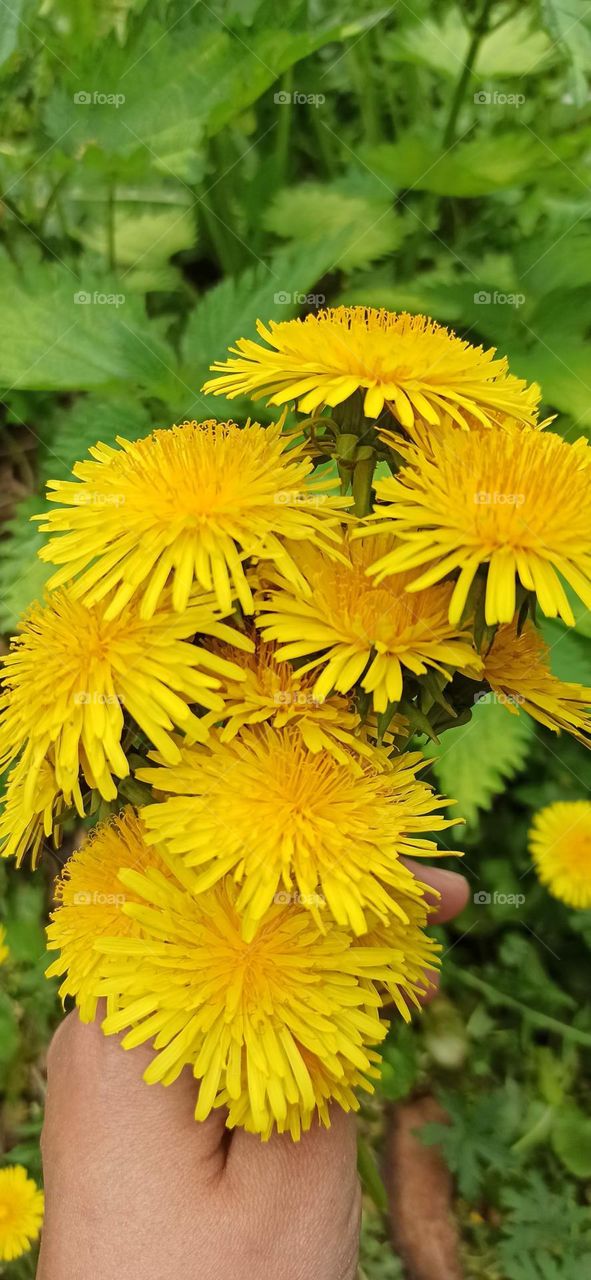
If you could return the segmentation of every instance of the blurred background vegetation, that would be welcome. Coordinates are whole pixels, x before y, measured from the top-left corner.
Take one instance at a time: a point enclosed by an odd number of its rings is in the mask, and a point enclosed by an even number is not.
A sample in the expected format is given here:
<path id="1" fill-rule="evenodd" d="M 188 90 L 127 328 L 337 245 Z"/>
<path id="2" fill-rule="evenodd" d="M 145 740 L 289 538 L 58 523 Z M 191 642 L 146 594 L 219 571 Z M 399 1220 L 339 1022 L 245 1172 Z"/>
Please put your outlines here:
<path id="1" fill-rule="evenodd" d="M 45 480 L 64 476 L 94 441 L 141 436 L 157 425 L 223 414 L 223 403 L 198 392 L 209 366 L 236 337 L 253 335 L 256 318 L 284 320 L 323 305 L 346 302 L 425 312 L 476 342 L 498 346 L 517 374 L 540 381 L 553 428 L 572 441 L 591 428 L 587 343 L 591 317 L 591 6 L 584 0 L 469 0 L 401 0 L 382 8 L 364 0 L 196 0 L 0 0 L 0 393 L 0 634 L 10 635 L 22 610 L 42 592 L 47 568 L 34 558 L 43 536 L 28 518 L 42 509 Z M 474 902 L 442 936 L 445 952 L 443 993 L 414 1027 L 391 1032 L 379 1098 L 364 1114 L 361 1164 L 368 1197 L 361 1263 L 366 1280 L 465 1278 L 472 1280 L 580 1280 L 590 1263 L 591 1116 L 584 1064 L 591 1042 L 588 984 L 591 912 L 573 912 L 547 896 L 530 869 L 526 839 L 531 816 L 543 803 L 587 796 L 589 769 L 583 746 L 554 737 L 485 700 L 469 724 L 430 749 L 437 783 L 457 798 L 468 825 L 460 834 Z M 51 858 L 36 879 L 0 865 L 0 922 L 6 926 L 10 957 L 0 970 L 0 1142 L 3 1163 L 21 1161 L 38 1177 L 44 1050 L 59 1012 L 55 989 L 44 980 L 43 928 L 51 893 Z M 399 1140 L 418 1098 L 444 1110 L 422 1133 L 445 1162 L 430 1171 L 445 1202 L 448 1168 L 458 1234 L 439 1268 L 418 1256 L 415 1242 L 436 1233 L 434 1201 L 406 1203 L 393 1193 L 394 1233 L 405 1262 L 391 1249 L 383 1184 L 417 1187 L 428 1147 Z M 557 674 L 591 686 L 591 615 L 580 609 L 575 632 L 545 624 Z M 32 1277 L 33 1258 L 6 1268 L 7 1277 Z M 244 402 L 231 406 L 239 421 L 253 408 Z"/>

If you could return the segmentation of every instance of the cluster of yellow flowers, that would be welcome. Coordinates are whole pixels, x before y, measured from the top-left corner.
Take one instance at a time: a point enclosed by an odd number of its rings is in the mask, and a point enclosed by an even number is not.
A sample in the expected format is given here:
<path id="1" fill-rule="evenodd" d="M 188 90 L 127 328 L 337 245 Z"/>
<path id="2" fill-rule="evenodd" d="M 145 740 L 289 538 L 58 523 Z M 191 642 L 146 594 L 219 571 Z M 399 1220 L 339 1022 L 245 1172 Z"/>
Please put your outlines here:
<path id="1" fill-rule="evenodd" d="M 432 835 L 455 821 L 442 815 L 447 804 L 419 776 L 425 761 L 411 743 L 416 732 L 436 733 L 465 718 L 482 690 L 493 689 L 512 714 L 519 705 L 543 724 L 591 742 L 591 690 L 554 679 L 534 610 L 573 625 L 572 596 L 591 606 L 591 450 L 584 440 L 570 445 L 537 421 L 538 391 L 510 375 L 504 362 L 423 317 L 341 308 L 259 329 L 263 343 L 241 340 L 204 389 L 215 394 L 261 396 L 309 416 L 270 423 L 190 422 L 114 448 L 98 443 L 68 481 L 50 482 L 42 557 L 56 566 L 44 605 L 31 608 L 1 665 L 0 767 L 9 768 L 0 832 L 0 849 L 20 862 L 29 851 L 34 861 L 74 815 L 101 819 L 64 869 L 48 937 L 63 995 L 73 997 L 86 1020 L 106 1001 L 105 1034 L 123 1033 L 126 1049 L 149 1041 L 155 1051 L 145 1079 L 169 1084 L 189 1065 L 199 1083 L 197 1119 L 224 1106 L 229 1122 L 268 1137 L 274 1129 L 298 1137 L 316 1118 L 328 1125 L 331 1102 L 355 1109 L 358 1089 L 372 1090 L 388 1006 L 408 1019 L 437 964 L 437 944 L 425 934 L 431 899 L 403 859 L 438 853 Z"/>

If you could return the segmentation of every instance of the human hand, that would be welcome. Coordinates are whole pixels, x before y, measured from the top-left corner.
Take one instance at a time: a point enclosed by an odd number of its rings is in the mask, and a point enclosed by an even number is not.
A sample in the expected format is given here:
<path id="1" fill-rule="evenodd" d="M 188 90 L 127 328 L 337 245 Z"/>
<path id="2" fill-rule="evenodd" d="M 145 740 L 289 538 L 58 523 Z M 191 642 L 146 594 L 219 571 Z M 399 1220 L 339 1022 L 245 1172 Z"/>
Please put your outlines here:
<path id="1" fill-rule="evenodd" d="M 359 1234 L 360 1194 L 356 1170 L 355 1118 L 334 1107 L 330 1131 L 315 1126 L 297 1144 L 287 1135 L 275 1135 L 265 1144 L 256 1136 L 224 1129 L 224 1112 L 213 1112 L 203 1124 L 194 1122 L 195 1082 L 189 1071 L 168 1088 L 145 1086 L 141 1076 L 152 1054 L 145 1048 L 123 1053 L 115 1039 L 104 1037 L 98 1025 L 83 1025 L 74 1013 L 60 1026 L 50 1050 L 43 1150 L 46 1194 L 46 1218 L 37 1280 L 183 1280 L 353 1280 L 356 1273 Z M 432 921 L 448 920 L 464 906 L 468 888 L 462 876 L 408 862 L 415 874 L 442 894 Z"/>

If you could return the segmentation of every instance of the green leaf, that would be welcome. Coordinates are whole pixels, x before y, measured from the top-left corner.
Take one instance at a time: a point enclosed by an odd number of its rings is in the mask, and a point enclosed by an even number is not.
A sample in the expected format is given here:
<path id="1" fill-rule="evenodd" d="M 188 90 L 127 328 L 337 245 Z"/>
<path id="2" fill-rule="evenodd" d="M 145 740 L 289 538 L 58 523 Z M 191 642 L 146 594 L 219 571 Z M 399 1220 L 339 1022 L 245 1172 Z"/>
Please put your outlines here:
<path id="1" fill-rule="evenodd" d="M 155 425 L 143 404 L 138 400 L 128 400 L 123 397 L 104 399 L 90 395 L 80 397 L 69 410 L 56 412 L 49 438 L 43 442 L 39 455 L 39 474 L 43 484 L 49 479 L 65 479 L 69 477 L 75 463 L 85 458 L 90 447 L 99 442 L 113 446 L 118 435 L 132 441 L 150 433 Z"/>
<path id="2" fill-rule="evenodd" d="M 161 338 L 158 326 L 147 319 L 142 300 L 125 292 L 124 285 L 115 279 L 98 278 L 82 268 L 79 276 L 60 267 L 39 262 L 21 275 L 11 262 L 5 260 L 0 266 L 0 285 L 11 303 L 0 312 L 0 387 L 4 389 L 81 390 L 134 384 L 156 392 L 176 361 L 171 349 Z"/>
<path id="3" fill-rule="evenodd" d="M 513 714 L 498 702 L 483 700 L 475 704 L 470 723 L 445 735 L 441 744 L 427 743 L 423 751 L 431 758 L 438 782 L 443 792 L 457 799 L 457 811 L 470 824 L 475 823 L 479 810 L 490 808 L 495 796 L 503 791 L 506 781 L 513 776 L 523 767 L 533 735 L 533 724 L 527 717 Z"/>
<path id="4" fill-rule="evenodd" d="M 463 16 L 457 8 L 452 8 L 439 19 L 429 16 L 415 25 L 404 27 L 387 40 L 387 50 L 394 61 L 408 61 L 425 66 L 456 81 L 465 64 L 471 39 L 471 33 Z M 473 71 L 475 79 L 516 76 L 521 77 L 539 71 L 544 64 L 552 47 L 547 35 L 542 31 L 533 29 L 532 15 L 524 10 L 499 25 L 481 41 Z"/>
<path id="5" fill-rule="evenodd" d="M 541 172 L 559 162 L 559 157 L 531 132 L 515 128 L 457 143 L 454 148 L 442 153 L 439 143 L 431 136 L 409 133 L 396 143 L 384 143 L 362 150 L 361 157 L 371 170 L 391 184 L 396 191 L 407 188 L 430 191 L 443 196 L 470 197 L 482 196 L 513 187 L 523 187 L 528 181 L 539 180 Z"/>
<path id="6" fill-rule="evenodd" d="M 279 251 L 269 262 L 250 269 L 237 278 L 228 277 L 204 295 L 190 315 L 182 341 L 182 375 L 186 383 L 198 389 L 206 379 L 212 361 L 226 357 L 230 346 L 240 337 L 256 338 L 256 320 L 288 320 L 301 309 L 301 298 L 309 293 L 334 262 L 343 245 L 342 234 L 313 246 L 295 246 Z M 222 397 L 197 395 L 202 416 L 220 417 L 238 413 L 235 401 L 228 402 Z"/>
<path id="7" fill-rule="evenodd" d="M 46 504 L 40 497 L 30 497 L 20 503 L 11 519 L 4 526 L 4 538 L 0 560 L 0 632 L 13 633 L 21 616 L 33 601 L 42 599 L 45 584 L 52 571 L 52 565 L 43 564 L 36 556 L 45 539 L 35 523 L 31 523 L 31 516 L 46 511 Z"/>
<path id="8" fill-rule="evenodd" d="M 550 661 L 552 670 L 561 680 L 579 683 L 591 688 L 591 644 L 586 636 L 566 627 L 557 620 L 544 618 L 541 623 L 541 631 L 544 639 L 550 650 Z M 590 613 L 586 610 L 587 626 Z"/>
<path id="9" fill-rule="evenodd" d="M 334 263 L 346 269 L 366 266 L 399 247 L 405 232 L 404 224 L 392 211 L 392 201 L 387 191 L 379 195 L 362 195 L 348 191 L 345 184 L 336 183 L 331 186 L 308 182 L 295 187 L 285 188 L 277 194 L 265 216 L 265 226 L 278 236 L 302 244 L 319 245 L 326 236 L 330 237 L 342 231 L 347 234 L 347 242 Z"/>
<path id="10" fill-rule="evenodd" d="M 591 1177 L 591 1116 L 573 1105 L 559 1111 L 554 1122 L 551 1138 L 554 1151 L 566 1169 L 576 1177 L 586 1179 Z"/>
<path id="11" fill-rule="evenodd" d="M 588 92 L 588 74 L 591 70 L 591 31 L 589 7 L 585 0 L 543 0 L 542 9 L 548 30 L 568 59 L 571 73 L 570 78 L 572 96 L 577 106 L 583 106 L 587 100 Z"/>

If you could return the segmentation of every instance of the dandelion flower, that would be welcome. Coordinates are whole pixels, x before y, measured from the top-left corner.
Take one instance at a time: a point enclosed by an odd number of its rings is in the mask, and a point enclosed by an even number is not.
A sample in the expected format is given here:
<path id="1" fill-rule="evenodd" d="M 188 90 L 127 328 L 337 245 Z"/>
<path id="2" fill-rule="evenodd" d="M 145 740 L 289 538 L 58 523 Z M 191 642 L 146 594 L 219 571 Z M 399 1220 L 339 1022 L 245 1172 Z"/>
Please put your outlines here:
<path id="1" fill-rule="evenodd" d="M 265 644 L 258 636 L 255 652 L 247 655 L 236 655 L 225 647 L 224 654 L 242 663 L 243 682 L 227 680 L 223 683 L 224 712 L 211 713 L 206 718 L 208 723 L 225 722 L 219 734 L 220 742 L 229 742 L 246 726 L 268 722 L 279 730 L 291 723 L 296 726 L 310 752 L 330 751 L 340 763 L 348 763 L 355 768 L 352 753 L 375 759 L 375 753 L 360 732 L 361 717 L 351 709 L 350 701 L 337 695 L 319 699 L 314 690 L 314 677 L 297 671 L 287 662 L 277 662 L 274 644 Z M 395 727 L 402 731 L 402 717 Z"/>
<path id="2" fill-rule="evenodd" d="M 532 623 L 527 623 L 519 636 L 515 624 L 499 627 L 490 650 L 483 658 L 483 676 L 494 692 L 503 699 L 508 710 L 516 713 L 519 706 L 535 719 L 554 732 L 565 730 L 587 746 L 591 747 L 591 689 L 575 683 L 562 681 L 552 674 L 550 666 L 550 650 Z"/>
<path id="3" fill-rule="evenodd" d="M 232 398 L 243 394 L 255 399 L 268 395 L 270 404 L 281 405 L 297 400 L 299 409 L 310 414 L 325 405 L 336 407 L 358 390 L 364 392 L 364 414 L 377 419 L 386 404 L 404 427 L 411 428 L 417 417 L 435 425 L 444 411 L 464 427 L 473 418 L 487 425 L 500 412 L 511 413 L 524 422 L 533 421 L 540 390 L 507 374 L 507 360 L 495 358 L 495 350 L 472 346 L 429 318 L 358 306 L 327 309 L 301 319 L 256 324 L 258 333 L 265 343 L 239 338 L 229 359 L 210 366 L 217 376 L 206 382 L 203 391 Z"/>
<path id="4" fill-rule="evenodd" d="M 284 581 L 281 590 L 272 590 L 262 604 L 257 622 L 265 639 L 278 642 L 278 661 L 312 657 L 302 670 L 306 673 L 322 668 L 312 689 L 318 700 L 327 697 L 333 689 L 344 695 L 358 683 L 372 696 L 374 709 L 379 713 L 402 698 L 404 672 L 421 677 L 431 668 L 441 672 L 448 667 L 460 669 L 479 667 L 468 632 L 450 624 L 447 617 L 453 586 L 443 583 L 411 596 L 405 590 L 413 575 L 408 573 L 391 577 L 379 585 L 369 579 L 366 572 L 377 550 L 369 542 L 349 542 L 344 545 L 342 560 L 330 562 L 313 548 L 301 548 L 294 555 L 309 588 L 304 596 Z M 387 556 L 395 544 L 387 535 L 379 541 L 379 554 Z"/>
<path id="5" fill-rule="evenodd" d="M 181 758 L 169 731 L 176 727 L 202 738 L 207 732 L 188 704 L 196 703 L 219 712 L 223 707 L 219 675 L 229 675 L 239 682 L 240 668 L 190 642 L 196 632 L 242 642 L 239 633 L 221 623 L 214 595 L 191 600 L 183 615 L 175 614 L 165 598 L 152 618 L 144 622 L 130 604 L 114 619 L 107 619 L 107 601 L 88 607 L 63 590 L 49 596 L 44 607 L 35 604 L 25 618 L 8 654 L 0 660 L 0 680 L 4 686 L 4 713 L 0 730 L 0 763 L 9 761 L 27 745 L 28 774 L 23 784 L 23 803 L 38 808 L 39 770 L 50 752 L 53 758 L 57 784 L 69 804 L 74 799 L 82 813 L 78 784 L 80 766 L 88 783 L 109 801 L 117 796 L 115 779 L 127 776 L 130 768 L 121 742 L 125 710 L 170 763 Z"/>
<path id="6" fill-rule="evenodd" d="M 60 955 L 47 970 L 47 977 L 65 977 L 59 991 L 60 998 L 75 997 L 82 1021 L 91 1022 L 96 1017 L 97 1001 L 96 990 L 97 974 L 105 969 L 93 945 L 98 937 L 140 936 L 140 929 L 134 919 L 123 911 L 124 903 L 139 901 L 136 894 L 124 889 L 118 877 L 122 866 L 150 876 L 168 874 L 166 866 L 155 849 L 146 844 L 141 820 L 129 805 L 118 815 L 96 827 L 84 844 L 68 861 L 56 888 L 57 909 L 53 913 L 47 931 L 48 951 L 59 951 Z"/>
<path id="7" fill-rule="evenodd" d="M 29 1176 L 24 1166 L 17 1165 L 0 1170 L 0 1262 L 11 1262 L 28 1252 L 40 1233 L 43 1218 L 44 1204 L 43 1193 Z"/>
<path id="8" fill-rule="evenodd" d="M 370 923 L 370 930 L 359 939 L 359 943 L 373 948 L 389 947 L 400 953 L 402 960 L 399 966 L 402 977 L 389 975 L 387 979 L 377 982 L 378 988 L 383 993 L 386 1003 L 393 1003 L 405 1022 L 410 1022 L 413 1007 L 419 1010 L 426 991 L 433 985 L 430 975 L 439 968 L 441 945 L 424 932 L 432 908 L 424 898 L 400 893 L 398 900 L 407 917 L 404 921 L 398 916 L 391 915 L 386 923 L 377 920 Z M 433 895 L 433 889 L 421 884 L 422 891 Z"/>
<path id="9" fill-rule="evenodd" d="M 51 758 L 43 759 L 36 763 L 28 749 L 9 773 L 2 801 L 2 810 L 0 814 L 0 855 L 5 858 L 14 857 L 18 867 L 29 852 L 33 868 L 37 866 L 44 841 L 52 839 L 55 847 L 59 846 L 61 834 L 60 823 L 64 808 L 64 798 L 56 781 L 55 770 Z M 72 799 L 79 813 L 83 815 L 83 807 L 79 784 L 73 786 Z M 35 781 L 33 794 L 29 795 L 29 782 L 34 770 Z"/>
<path id="10" fill-rule="evenodd" d="M 4 926 L 0 924 L 0 965 L 4 965 L 9 958 L 10 952 L 6 942 L 6 931 Z"/>
<path id="11" fill-rule="evenodd" d="M 364 533 L 396 535 L 400 543 L 370 566 L 369 572 L 381 583 L 390 574 L 424 569 L 406 590 L 422 591 L 452 573 L 459 572 L 450 602 L 449 621 L 458 624 L 479 565 L 487 565 L 485 615 L 487 624 L 511 622 L 516 610 L 516 577 L 526 590 L 535 592 L 543 612 L 573 625 L 575 621 L 560 578 L 565 579 L 587 607 L 591 607 L 591 449 L 583 438 L 572 446 L 553 433 L 530 431 L 512 434 L 499 430 L 463 432 L 453 427 L 434 440 L 430 457 L 417 452 L 412 465 L 404 468 L 397 477 L 376 482 L 377 497 L 388 505 L 377 509 Z"/>
<path id="12" fill-rule="evenodd" d="M 553 803 L 536 813 L 529 835 L 529 847 L 539 879 L 554 896 L 574 908 L 591 909 L 591 803 L 585 800 Z"/>
<path id="13" fill-rule="evenodd" d="M 202 894 L 195 875 L 169 858 L 169 879 L 149 863 L 143 871 L 122 868 L 119 879 L 126 897 L 122 910 L 135 929 L 126 935 L 97 934 L 90 920 L 86 925 L 86 945 L 94 948 L 97 967 L 96 994 L 108 997 L 115 1008 L 102 1024 L 106 1035 L 129 1030 L 122 1043 L 127 1050 L 151 1041 L 155 1054 L 143 1077 L 147 1083 L 171 1084 L 188 1065 L 200 1083 L 195 1118 L 204 1121 L 214 1107 L 227 1106 L 229 1127 L 239 1124 L 268 1138 L 274 1129 L 299 1137 L 316 1116 L 325 1126 L 330 1124 L 329 1103 L 336 1102 L 346 1110 L 357 1109 L 356 1088 L 371 1090 L 377 1055 L 374 1048 L 386 1033 L 378 1014 L 384 1000 L 379 988 L 404 982 L 403 955 L 389 944 L 358 946 L 348 933 L 328 921 L 323 931 L 298 901 L 272 905 L 264 914 L 255 939 L 243 939 L 236 887 L 229 878 Z M 53 925 L 56 942 L 61 928 L 59 909 Z M 80 946 L 84 937 L 84 922 L 80 922 Z"/>
<path id="14" fill-rule="evenodd" d="M 119 439 L 119 448 L 99 444 L 90 450 L 93 459 L 77 463 L 73 472 L 78 481 L 50 481 L 48 499 L 62 505 L 41 518 L 43 530 L 53 535 L 40 553 L 41 558 L 62 566 L 49 582 L 50 589 L 71 581 L 73 594 L 93 605 L 115 589 L 107 608 L 107 619 L 116 617 L 135 593 L 142 592 L 140 612 L 143 619 L 151 617 L 168 580 L 172 580 L 172 607 L 176 612 L 186 609 L 194 583 L 216 594 L 220 608 L 229 613 L 235 595 L 247 613 L 252 610 L 252 599 L 243 564 L 244 558 L 260 554 L 277 561 L 288 576 L 294 572 L 280 537 L 310 540 L 326 547 L 339 539 L 335 528 L 349 500 L 325 495 L 326 482 L 310 479 L 313 465 L 303 446 L 282 432 L 282 422 L 265 427 L 250 422 L 242 429 L 234 423 L 188 422 L 135 442 Z"/>
<path id="15" fill-rule="evenodd" d="M 360 759 L 360 773 L 338 762 L 329 750 L 310 753 L 293 723 L 280 731 L 267 725 L 244 728 L 238 738 L 223 744 L 213 732 L 207 744 L 183 749 L 180 766 L 140 769 L 137 776 L 170 798 L 143 808 L 142 814 L 150 839 L 162 843 L 173 853 L 182 856 L 189 867 L 198 867 L 197 887 L 205 891 L 230 872 L 240 886 L 236 909 L 243 915 L 245 937 L 251 938 L 277 894 L 297 892 L 318 916 L 317 904 L 326 902 L 336 922 L 360 935 L 368 929 L 365 911 L 369 910 L 385 920 L 390 912 L 406 918 L 396 899 L 398 892 L 420 892 L 399 856 L 437 853 L 435 844 L 420 834 L 453 825 L 436 811 L 445 805 L 416 775 L 425 763 L 419 753 L 402 754 L 385 770 L 379 753 L 377 766 Z"/>

